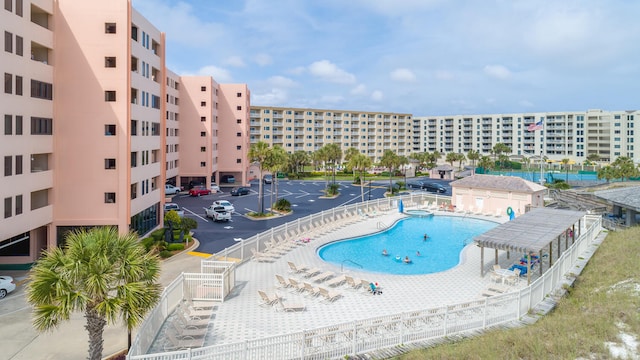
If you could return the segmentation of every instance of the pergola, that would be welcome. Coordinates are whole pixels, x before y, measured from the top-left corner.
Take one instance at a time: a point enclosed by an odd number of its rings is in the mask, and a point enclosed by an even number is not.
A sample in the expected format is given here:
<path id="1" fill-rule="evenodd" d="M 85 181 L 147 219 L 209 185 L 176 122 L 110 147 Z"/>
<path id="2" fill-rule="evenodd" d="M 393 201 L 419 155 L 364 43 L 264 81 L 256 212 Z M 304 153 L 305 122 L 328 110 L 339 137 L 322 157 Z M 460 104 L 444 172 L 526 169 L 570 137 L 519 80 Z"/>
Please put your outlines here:
<path id="1" fill-rule="evenodd" d="M 484 276 L 484 248 L 490 248 L 495 249 L 495 263 L 498 264 L 498 250 L 507 251 L 507 258 L 510 252 L 521 253 L 528 257 L 527 266 L 527 280 L 530 285 L 531 254 L 542 255 L 543 251 L 549 255 L 549 266 L 553 265 L 553 242 L 557 241 L 557 250 L 561 249 L 561 238 L 565 234 L 565 250 L 569 245 L 569 238 L 573 242 L 580 234 L 581 222 L 587 212 L 582 211 L 564 210 L 544 207 L 542 208 L 535 208 L 511 221 L 498 226 L 474 238 L 474 242 L 481 248 L 481 276 Z M 544 273 L 540 263 L 540 274 Z"/>

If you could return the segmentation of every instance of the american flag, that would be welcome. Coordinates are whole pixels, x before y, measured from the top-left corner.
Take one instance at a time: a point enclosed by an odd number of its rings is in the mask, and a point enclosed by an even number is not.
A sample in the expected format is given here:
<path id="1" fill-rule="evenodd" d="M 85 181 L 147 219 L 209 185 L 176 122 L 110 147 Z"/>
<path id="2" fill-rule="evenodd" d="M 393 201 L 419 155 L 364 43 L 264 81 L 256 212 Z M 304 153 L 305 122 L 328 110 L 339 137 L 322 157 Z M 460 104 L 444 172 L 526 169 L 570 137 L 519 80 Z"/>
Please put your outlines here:
<path id="1" fill-rule="evenodd" d="M 527 128 L 527 131 L 534 131 L 543 129 L 543 120 L 539 120 L 538 122 L 530 124 Z"/>

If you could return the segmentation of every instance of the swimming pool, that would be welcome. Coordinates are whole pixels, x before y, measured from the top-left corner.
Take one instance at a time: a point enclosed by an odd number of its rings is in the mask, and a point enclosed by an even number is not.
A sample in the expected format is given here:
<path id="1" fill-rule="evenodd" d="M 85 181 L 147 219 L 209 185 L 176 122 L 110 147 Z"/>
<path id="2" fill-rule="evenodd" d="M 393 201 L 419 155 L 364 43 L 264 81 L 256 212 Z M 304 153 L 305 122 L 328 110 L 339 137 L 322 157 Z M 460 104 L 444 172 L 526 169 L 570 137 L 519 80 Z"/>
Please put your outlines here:
<path id="1" fill-rule="evenodd" d="M 459 264 L 461 251 L 474 237 L 487 231 L 498 225 L 497 223 L 473 218 L 449 216 L 433 216 L 431 217 L 409 217 L 400 220 L 387 230 L 366 236 L 333 242 L 320 247 L 317 251 L 320 258 L 330 263 L 355 270 L 403 275 L 411 275 L 435 273 L 449 269 Z M 402 262 L 406 255 L 413 261 L 408 265 Z M 388 256 L 381 255 L 384 249 L 388 251 Z M 428 234 L 428 239 L 424 241 L 424 233 Z M 421 256 L 415 255 L 418 250 Z"/>

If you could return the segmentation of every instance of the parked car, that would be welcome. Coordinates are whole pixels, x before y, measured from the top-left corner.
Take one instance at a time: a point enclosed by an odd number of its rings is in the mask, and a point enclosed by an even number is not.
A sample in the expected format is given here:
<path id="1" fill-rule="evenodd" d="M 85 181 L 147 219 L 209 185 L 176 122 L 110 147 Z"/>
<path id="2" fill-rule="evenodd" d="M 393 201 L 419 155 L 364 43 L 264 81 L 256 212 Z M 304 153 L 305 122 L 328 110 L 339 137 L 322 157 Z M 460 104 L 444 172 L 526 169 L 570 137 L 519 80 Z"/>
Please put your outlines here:
<path id="1" fill-rule="evenodd" d="M 233 213 L 235 210 L 234 206 L 228 201 L 224 200 L 218 200 L 213 202 L 212 206 L 221 206 L 225 208 L 225 210 L 231 213 Z"/>
<path id="2" fill-rule="evenodd" d="M 205 208 L 206 217 L 208 217 L 215 221 L 229 221 L 231 218 L 231 214 L 230 212 L 226 210 L 224 206 L 212 205 L 208 208 Z"/>
<path id="3" fill-rule="evenodd" d="M 177 194 L 182 191 L 181 188 L 178 187 L 170 184 L 165 184 L 165 194 L 169 195 L 170 194 Z"/>
<path id="4" fill-rule="evenodd" d="M 273 180 L 273 176 L 271 174 L 267 174 L 263 176 L 263 180 L 264 184 L 271 184 Z"/>
<path id="5" fill-rule="evenodd" d="M 221 192 L 220 186 L 215 183 L 216 182 L 211 182 L 210 187 L 211 191 L 215 193 Z"/>
<path id="6" fill-rule="evenodd" d="M 10 276 L 6 276 L 2 275 L 4 276 L 0 276 L 0 299 L 4 298 L 7 294 L 15 290 L 16 286 L 14 279 Z"/>
<path id="7" fill-rule="evenodd" d="M 240 187 L 236 188 L 235 187 L 232 191 L 231 189 L 231 195 L 234 196 L 246 195 L 250 192 L 249 188 L 245 187 Z"/>
<path id="8" fill-rule="evenodd" d="M 211 194 L 211 190 L 206 188 L 205 186 L 196 186 L 189 190 L 189 195 L 192 196 L 198 196 L 207 195 Z"/>
<path id="9" fill-rule="evenodd" d="M 235 177 L 232 175 L 223 175 L 220 181 L 223 183 L 235 183 Z"/>
<path id="10" fill-rule="evenodd" d="M 430 192 L 442 193 L 446 193 L 446 189 L 443 185 L 436 183 L 424 183 L 423 187 L 422 188 L 427 191 Z"/>
<path id="11" fill-rule="evenodd" d="M 179 216 L 182 217 L 184 216 L 184 211 L 181 209 L 180 208 L 178 204 L 174 203 L 165 203 L 164 208 L 164 212 L 166 213 L 170 211 L 176 211 Z"/>
<path id="12" fill-rule="evenodd" d="M 410 182 L 406 182 L 408 183 L 406 185 L 407 189 L 423 189 L 423 187 L 425 184 L 424 182 L 418 181 L 414 181 Z"/>

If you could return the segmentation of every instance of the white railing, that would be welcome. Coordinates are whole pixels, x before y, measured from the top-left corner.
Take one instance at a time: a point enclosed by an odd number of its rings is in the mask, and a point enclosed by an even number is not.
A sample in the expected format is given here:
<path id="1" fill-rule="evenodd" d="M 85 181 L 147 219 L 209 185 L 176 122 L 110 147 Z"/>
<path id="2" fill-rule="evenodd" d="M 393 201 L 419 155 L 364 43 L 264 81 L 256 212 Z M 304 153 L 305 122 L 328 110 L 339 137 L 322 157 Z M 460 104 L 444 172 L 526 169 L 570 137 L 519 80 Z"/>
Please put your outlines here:
<path id="1" fill-rule="evenodd" d="M 556 261 L 544 274 L 529 286 L 517 291 L 479 300 L 475 300 L 428 309 L 360 320 L 308 330 L 258 339 L 247 340 L 239 343 L 216 345 L 167 353 L 143 354 L 140 350 L 149 348 L 150 342 L 145 340 L 145 347 L 138 343 L 137 337 L 126 359 L 133 360 L 137 359 L 154 360 L 197 359 L 335 359 L 342 358 L 346 355 L 354 355 L 420 341 L 442 339 L 448 336 L 480 330 L 519 319 L 553 292 L 562 287 L 564 278 L 572 275 L 575 264 L 596 238 L 602 229 L 601 217 L 586 215 L 584 225 L 579 237 Z M 283 230 L 301 228 L 299 221 L 305 224 L 328 214 L 296 220 L 292 225 L 283 225 L 274 233 L 281 234 Z M 274 232 L 270 231 L 255 236 L 253 244 L 260 244 L 261 239 L 273 237 Z M 162 324 L 157 322 L 149 324 L 157 332 Z M 157 335 L 150 330 L 146 339 L 152 339 Z M 351 211 L 339 207 L 340 211 Z M 234 249 L 231 254 L 242 250 Z"/>

